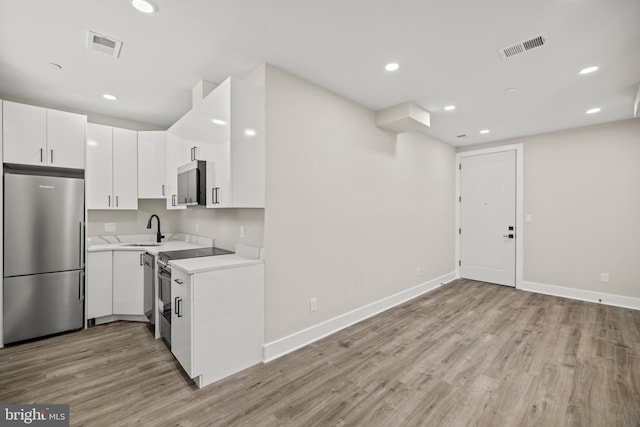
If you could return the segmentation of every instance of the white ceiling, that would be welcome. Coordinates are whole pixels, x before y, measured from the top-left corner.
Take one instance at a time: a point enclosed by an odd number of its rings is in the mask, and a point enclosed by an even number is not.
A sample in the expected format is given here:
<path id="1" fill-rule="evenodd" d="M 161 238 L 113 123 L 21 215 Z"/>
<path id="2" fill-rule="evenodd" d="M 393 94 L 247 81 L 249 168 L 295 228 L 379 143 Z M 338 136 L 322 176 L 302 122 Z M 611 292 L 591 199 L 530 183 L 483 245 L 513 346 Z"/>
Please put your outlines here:
<path id="1" fill-rule="evenodd" d="M 160 10 L 149 16 L 132 9 L 129 0 L 0 0 L 0 97 L 97 113 L 168 127 L 191 107 L 191 89 L 202 79 L 219 82 L 230 75 L 242 77 L 266 61 L 375 110 L 411 100 L 432 113 L 430 135 L 457 146 L 632 118 L 634 100 L 640 78 L 640 0 L 244 0 L 153 0 Z M 86 49 L 88 29 L 124 42 L 119 60 Z M 544 32 L 549 36 L 549 44 L 506 60 L 500 58 L 497 50 Z M 601 66 L 596 73 L 578 76 L 578 70 L 590 65 Z M 385 63 L 397 61 L 401 68 L 392 74 L 384 70 Z M 115 102 L 102 99 L 103 92 L 119 96 Z M 600 107 L 601 113 L 586 116 L 586 109 Z M 450 113 L 442 110 L 450 103 L 458 107 Z M 488 135 L 478 134 L 484 128 L 492 130 Z M 62 70 L 51 66 L 51 62 L 61 64 Z M 506 88 L 517 88 L 514 93 L 505 93 Z"/>

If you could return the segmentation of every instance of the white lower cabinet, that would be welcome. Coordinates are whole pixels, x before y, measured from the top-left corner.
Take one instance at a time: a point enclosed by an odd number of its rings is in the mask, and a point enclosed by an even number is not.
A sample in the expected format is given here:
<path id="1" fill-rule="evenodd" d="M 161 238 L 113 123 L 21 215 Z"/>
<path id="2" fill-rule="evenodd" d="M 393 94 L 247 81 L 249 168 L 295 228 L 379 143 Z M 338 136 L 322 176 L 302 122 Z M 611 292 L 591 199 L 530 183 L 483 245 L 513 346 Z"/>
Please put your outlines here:
<path id="1" fill-rule="evenodd" d="M 172 339 L 171 346 L 171 350 L 186 372 L 191 376 L 193 371 L 192 334 L 193 330 L 191 310 L 192 307 L 190 295 L 191 285 L 190 283 L 191 277 L 186 273 L 173 269 L 172 273 L 171 292 L 172 302 L 171 335 Z"/>
<path id="2" fill-rule="evenodd" d="M 144 315 L 144 268 L 142 260 L 143 251 L 113 251 L 113 313 L 117 315 Z"/>
<path id="3" fill-rule="evenodd" d="M 87 310 L 87 318 L 90 319 L 112 315 L 112 297 L 113 293 L 112 280 L 112 251 L 105 251 L 103 252 L 92 252 L 88 253 L 87 262 L 87 276 L 86 288 Z"/>
<path id="4" fill-rule="evenodd" d="M 144 316 L 144 268 L 141 261 L 144 251 L 110 251 L 89 252 L 87 260 L 87 284 L 86 288 L 87 310 L 87 319 L 93 319 L 108 316 Z M 128 320 L 138 320 L 135 317 Z"/>
<path id="5" fill-rule="evenodd" d="M 171 351 L 189 376 L 195 380 L 200 388 L 261 362 L 264 340 L 264 264 L 256 264 L 247 266 L 209 271 L 189 275 L 174 267 L 172 271 L 172 296 Z"/>

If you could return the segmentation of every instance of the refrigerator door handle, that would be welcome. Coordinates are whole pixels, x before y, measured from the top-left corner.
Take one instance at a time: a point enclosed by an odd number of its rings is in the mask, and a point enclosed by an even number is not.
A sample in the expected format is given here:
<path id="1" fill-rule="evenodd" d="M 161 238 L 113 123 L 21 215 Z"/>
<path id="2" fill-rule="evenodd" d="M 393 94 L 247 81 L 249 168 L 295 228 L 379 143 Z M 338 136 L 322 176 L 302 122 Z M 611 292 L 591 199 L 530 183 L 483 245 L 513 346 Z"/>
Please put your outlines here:
<path id="1" fill-rule="evenodd" d="M 84 226 L 83 222 L 79 222 L 79 237 L 80 241 L 79 248 L 79 262 L 80 268 L 84 268 Z"/>
<path id="2" fill-rule="evenodd" d="M 82 301 L 84 301 L 85 297 L 84 286 L 84 272 L 80 272 L 79 277 L 79 299 Z"/>

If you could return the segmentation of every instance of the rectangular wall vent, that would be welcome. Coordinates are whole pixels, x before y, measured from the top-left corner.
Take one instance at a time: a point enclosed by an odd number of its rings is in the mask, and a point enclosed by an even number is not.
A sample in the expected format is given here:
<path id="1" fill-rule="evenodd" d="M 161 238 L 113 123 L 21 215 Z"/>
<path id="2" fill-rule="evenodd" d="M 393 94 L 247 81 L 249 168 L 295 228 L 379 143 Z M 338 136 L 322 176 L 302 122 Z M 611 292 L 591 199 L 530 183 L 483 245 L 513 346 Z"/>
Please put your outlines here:
<path id="1" fill-rule="evenodd" d="M 88 49 L 95 51 L 117 58 L 119 57 L 122 46 L 122 42 L 113 38 L 95 33 L 89 30 L 88 35 Z"/>
<path id="2" fill-rule="evenodd" d="M 528 51 L 548 44 L 548 38 L 546 33 L 542 33 L 538 35 L 526 40 L 504 48 L 498 50 L 499 54 L 503 59 L 507 59 L 520 54 L 524 53 Z"/>

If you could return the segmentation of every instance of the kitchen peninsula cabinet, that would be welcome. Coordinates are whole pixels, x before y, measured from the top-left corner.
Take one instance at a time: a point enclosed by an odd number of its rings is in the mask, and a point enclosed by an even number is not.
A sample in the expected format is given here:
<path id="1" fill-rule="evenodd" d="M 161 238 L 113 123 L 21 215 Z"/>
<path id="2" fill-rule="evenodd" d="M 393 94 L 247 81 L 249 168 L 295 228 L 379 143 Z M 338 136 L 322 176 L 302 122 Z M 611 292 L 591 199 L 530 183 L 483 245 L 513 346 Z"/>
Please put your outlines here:
<path id="1" fill-rule="evenodd" d="M 4 163 L 83 169 L 85 168 L 85 134 L 86 116 L 78 114 L 61 111 L 7 101 L 3 101 L 3 147 Z"/>
<path id="2" fill-rule="evenodd" d="M 213 257 L 220 266 L 213 270 L 191 274 L 173 266 L 171 288 L 172 311 L 171 328 L 171 351 L 189 376 L 201 387 L 205 386 L 262 361 L 262 351 L 264 343 L 264 264 L 260 261 L 250 261 L 241 266 L 224 265 L 226 259 L 238 260 L 236 255 Z M 200 261 L 185 260 L 185 264 L 208 262 L 201 257 Z"/>
<path id="3" fill-rule="evenodd" d="M 137 171 L 137 135 L 136 131 L 94 124 L 87 124 L 87 166 L 86 175 L 87 197 L 87 209 L 107 209 L 134 210 L 138 208 Z"/>

